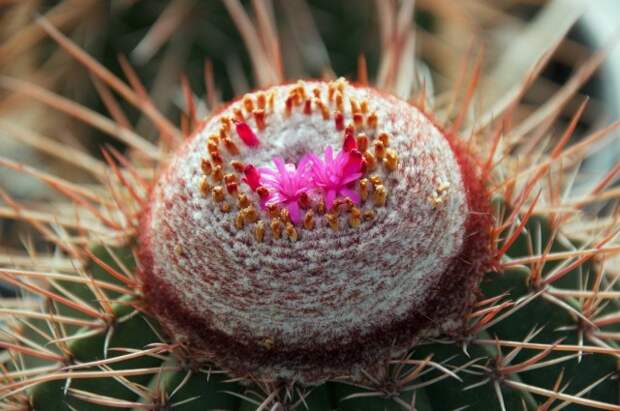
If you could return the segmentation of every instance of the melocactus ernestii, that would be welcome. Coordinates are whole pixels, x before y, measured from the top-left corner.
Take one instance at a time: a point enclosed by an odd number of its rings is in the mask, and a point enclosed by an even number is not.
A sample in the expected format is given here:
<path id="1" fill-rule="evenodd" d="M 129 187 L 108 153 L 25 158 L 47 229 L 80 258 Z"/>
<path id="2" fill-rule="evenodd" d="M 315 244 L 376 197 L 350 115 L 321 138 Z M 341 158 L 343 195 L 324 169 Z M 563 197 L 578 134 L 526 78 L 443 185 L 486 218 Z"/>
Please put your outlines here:
<path id="1" fill-rule="evenodd" d="M 377 360 L 409 348 L 420 336 L 459 331 L 475 296 L 482 273 L 491 261 L 489 198 L 474 155 L 459 140 L 436 125 L 431 116 L 411 104 L 368 87 L 352 85 L 341 79 L 332 82 L 310 81 L 278 86 L 248 94 L 212 116 L 173 158 L 155 188 L 142 220 L 140 239 L 141 275 L 146 302 L 168 330 L 211 360 L 237 374 L 254 373 L 267 378 L 292 378 L 310 383 L 344 372 L 355 373 Z"/>

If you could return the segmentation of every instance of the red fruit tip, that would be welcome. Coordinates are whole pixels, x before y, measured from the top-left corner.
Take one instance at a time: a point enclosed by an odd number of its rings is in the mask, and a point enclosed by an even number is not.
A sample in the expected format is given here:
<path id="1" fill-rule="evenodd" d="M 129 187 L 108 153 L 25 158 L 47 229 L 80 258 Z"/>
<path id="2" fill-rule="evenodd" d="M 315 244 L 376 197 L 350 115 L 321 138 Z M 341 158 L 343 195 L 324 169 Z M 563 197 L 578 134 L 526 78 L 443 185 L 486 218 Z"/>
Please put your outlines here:
<path id="1" fill-rule="evenodd" d="M 352 132 L 348 131 L 345 131 L 345 137 L 343 145 L 343 151 L 348 152 L 353 151 L 351 150 L 357 149 L 357 142 Z"/>
<path id="2" fill-rule="evenodd" d="M 245 176 L 242 180 L 244 182 L 250 187 L 252 191 L 256 191 L 260 184 L 260 174 L 258 170 L 255 166 L 249 164 L 245 166 L 244 172 Z"/>
<path id="3" fill-rule="evenodd" d="M 240 138 L 247 146 L 251 147 L 255 147 L 259 145 L 259 141 L 256 135 L 247 123 L 241 121 L 237 121 L 235 125 L 236 131 Z"/>

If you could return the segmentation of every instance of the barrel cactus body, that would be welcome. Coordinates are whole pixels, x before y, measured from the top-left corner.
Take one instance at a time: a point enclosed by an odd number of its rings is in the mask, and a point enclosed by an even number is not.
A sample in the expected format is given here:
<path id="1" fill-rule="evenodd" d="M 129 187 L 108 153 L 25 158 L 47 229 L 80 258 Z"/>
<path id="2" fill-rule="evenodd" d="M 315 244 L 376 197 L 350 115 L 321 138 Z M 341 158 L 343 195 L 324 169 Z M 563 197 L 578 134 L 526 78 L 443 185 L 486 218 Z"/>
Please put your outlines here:
<path id="1" fill-rule="evenodd" d="M 399 9 L 400 27 L 387 47 L 376 85 L 370 83 L 363 58 L 357 78 L 286 79 L 268 3 L 255 2 L 256 27 L 237 0 L 225 3 L 249 47 L 258 88 L 226 103 L 218 103 L 213 78 L 207 68 L 209 114 L 202 117 L 187 82 L 179 88 L 185 99 L 183 121 L 179 128 L 157 110 L 127 62 L 120 59 L 131 86 L 126 85 L 43 18 L 36 24 L 91 72 L 113 121 L 29 82 L 0 77 L 0 87 L 74 116 L 120 140 L 127 148 L 103 147 L 103 161 L 64 153 L 66 147 L 11 124 L 0 128 L 91 173 L 100 184 L 83 186 L 1 157 L 0 165 L 41 180 L 67 199 L 48 214 L 35 212 L 3 191 L 1 216 L 26 221 L 56 250 L 52 257 L 40 257 L 32 250 L 30 258 L 7 257 L 0 269 L 0 280 L 20 290 L 20 297 L 0 300 L 0 406 L 7 410 L 365 410 L 620 409 L 618 250 L 617 190 L 610 188 L 618 174 L 617 164 L 583 194 L 570 194 L 580 166 L 604 142 L 618 123 L 569 142 L 585 106 L 580 106 L 564 131 L 543 135 L 563 100 L 522 120 L 515 113 L 523 94 L 508 88 L 482 116 L 473 109 L 475 92 L 496 92 L 479 84 L 481 66 L 477 64 L 448 109 L 426 92 L 429 86 L 413 82 L 418 69 L 409 66 L 408 1 Z M 141 137 L 125 118 L 110 89 L 121 95 L 155 125 L 162 139 L 157 145 Z M 528 86 L 542 64 L 537 60 L 516 84 L 518 91 Z M 398 12 L 392 2 L 377 2 L 382 15 Z M 183 2 L 177 2 L 168 16 L 192 9 Z M 600 62 L 596 56 L 587 62 L 593 68 Z"/>

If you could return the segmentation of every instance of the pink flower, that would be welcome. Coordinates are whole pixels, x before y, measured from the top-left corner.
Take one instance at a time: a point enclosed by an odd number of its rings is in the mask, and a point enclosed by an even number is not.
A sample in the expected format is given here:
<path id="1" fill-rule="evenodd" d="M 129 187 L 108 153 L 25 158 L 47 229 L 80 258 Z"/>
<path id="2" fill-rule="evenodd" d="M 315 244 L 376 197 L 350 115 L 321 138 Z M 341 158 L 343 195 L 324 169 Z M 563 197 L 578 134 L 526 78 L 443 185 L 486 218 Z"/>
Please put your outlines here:
<path id="1" fill-rule="evenodd" d="M 354 182 L 362 176 L 362 170 L 364 165 L 364 161 L 362 155 L 357 149 L 353 148 L 350 141 L 348 145 L 333 159 L 333 150 L 330 145 L 325 149 L 323 161 L 314 154 L 309 154 L 303 159 L 311 162 L 310 172 L 311 176 L 311 181 L 315 188 L 319 188 L 324 191 L 326 205 L 329 210 L 337 197 L 349 197 L 355 204 L 359 204 L 360 200 L 360 194 L 348 187 Z"/>
<path id="2" fill-rule="evenodd" d="M 265 200 L 261 202 L 263 207 L 274 205 L 279 205 L 287 208 L 292 222 L 295 224 L 299 223 L 301 219 L 301 211 L 298 203 L 301 195 L 307 192 L 312 188 L 308 168 L 309 163 L 307 159 L 302 159 L 296 168 L 294 164 L 285 164 L 283 159 L 279 157 L 274 157 L 273 161 L 276 166 L 275 170 L 268 167 L 261 167 L 258 169 L 260 173 L 260 182 L 262 186 L 268 189 L 270 196 Z"/>

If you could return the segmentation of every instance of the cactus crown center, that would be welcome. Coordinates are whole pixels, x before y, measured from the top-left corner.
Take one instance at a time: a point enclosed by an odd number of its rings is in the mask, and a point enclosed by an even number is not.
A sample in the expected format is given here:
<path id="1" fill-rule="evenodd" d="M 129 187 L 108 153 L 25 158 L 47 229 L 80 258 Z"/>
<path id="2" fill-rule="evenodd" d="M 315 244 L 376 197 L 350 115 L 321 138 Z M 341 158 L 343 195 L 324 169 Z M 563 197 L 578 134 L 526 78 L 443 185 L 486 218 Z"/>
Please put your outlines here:
<path id="1" fill-rule="evenodd" d="M 281 240 L 283 231 L 290 241 L 297 241 L 302 231 L 314 229 L 317 219 L 324 219 L 333 230 L 358 227 L 365 221 L 373 221 L 377 208 L 384 205 L 388 194 L 382 178 L 398 168 L 398 153 L 389 147 L 390 133 L 381 130 L 377 112 L 372 110 L 367 97 L 358 101 L 355 96 L 347 95 L 346 80 L 340 79 L 332 83 L 308 85 L 302 81 L 289 88 L 283 106 L 275 107 L 277 89 L 247 95 L 230 107 L 234 116 L 220 115 L 218 131 L 208 136 L 207 151 L 201 161 L 202 177 L 198 184 L 204 196 L 214 198 L 214 206 L 227 213 L 234 209 L 226 195 L 232 196 L 232 202 L 238 205 L 235 220 L 235 229 L 242 230 L 255 223 L 254 234 L 256 241 Z M 305 117 L 308 124 L 322 123 L 323 130 L 340 137 L 334 140 L 338 145 L 327 144 L 321 153 L 303 152 L 303 144 L 299 144 L 292 153 L 298 160 L 275 154 L 267 164 L 259 165 L 243 159 L 263 149 L 265 143 L 278 138 L 277 133 L 282 131 L 282 126 L 270 130 L 270 120 L 276 116 L 283 124 L 292 119 L 296 111 Z M 350 105 L 350 123 L 345 125 L 345 100 Z M 315 139 L 320 141 L 325 136 L 317 135 Z M 369 198 L 371 187 L 374 194 Z"/>

